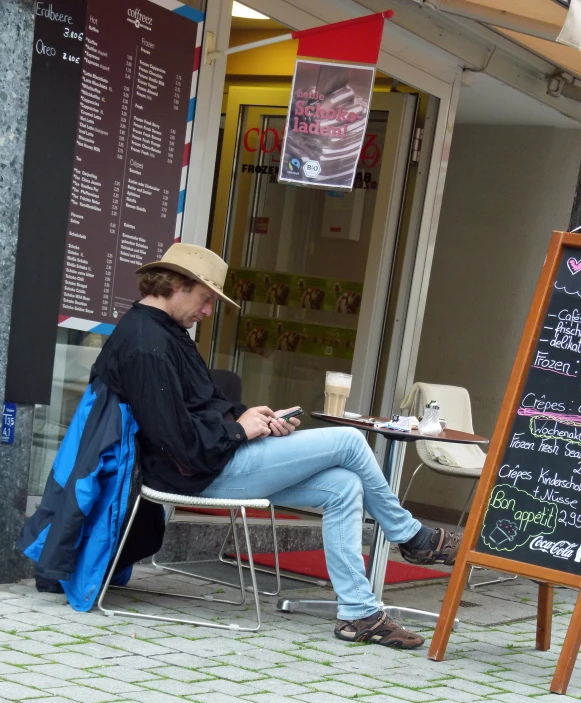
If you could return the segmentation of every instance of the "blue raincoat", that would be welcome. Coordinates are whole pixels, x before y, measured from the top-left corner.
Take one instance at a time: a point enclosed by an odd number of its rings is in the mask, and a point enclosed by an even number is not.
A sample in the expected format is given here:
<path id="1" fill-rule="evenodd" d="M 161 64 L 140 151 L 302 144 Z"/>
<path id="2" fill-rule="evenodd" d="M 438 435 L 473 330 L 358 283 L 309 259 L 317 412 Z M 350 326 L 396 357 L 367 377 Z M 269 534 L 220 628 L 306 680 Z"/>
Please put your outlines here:
<path id="1" fill-rule="evenodd" d="M 122 527 L 128 507 L 136 451 L 135 437 L 138 427 L 130 408 L 96 378 L 85 392 L 55 459 L 40 506 L 23 528 L 18 544 L 23 553 L 37 563 L 36 574 L 49 579 L 59 580 L 72 607 L 79 611 L 88 611 L 93 606 L 119 542 Z M 124 585 L 130 580 L 132 566 L 115 574 L 115 584 Z"/>

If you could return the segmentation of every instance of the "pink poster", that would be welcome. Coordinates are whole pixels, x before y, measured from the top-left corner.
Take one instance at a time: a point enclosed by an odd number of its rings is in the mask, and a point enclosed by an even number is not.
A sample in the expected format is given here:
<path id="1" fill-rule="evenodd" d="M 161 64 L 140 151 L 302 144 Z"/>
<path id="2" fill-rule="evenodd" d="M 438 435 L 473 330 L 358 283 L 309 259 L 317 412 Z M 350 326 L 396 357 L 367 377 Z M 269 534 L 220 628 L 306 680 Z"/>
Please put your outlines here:
<path id="1" fill-rule="evenodd" d="M 354 180 L 368 120 L 375 73 L 375 67 L 297 60 L 295 69 L 278 181 L 289 183 L 352 190 Z"/>

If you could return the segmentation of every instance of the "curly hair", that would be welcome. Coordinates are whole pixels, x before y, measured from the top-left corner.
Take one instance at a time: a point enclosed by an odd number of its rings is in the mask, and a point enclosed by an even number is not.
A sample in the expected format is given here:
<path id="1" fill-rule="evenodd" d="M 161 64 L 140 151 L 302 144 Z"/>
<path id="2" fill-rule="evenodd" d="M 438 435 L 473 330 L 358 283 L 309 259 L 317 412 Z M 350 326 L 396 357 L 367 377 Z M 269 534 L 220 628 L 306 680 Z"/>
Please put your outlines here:
<path id="1" fill-rule="evenodd" d="M 138 288 L 142 298 L 150 295 L 157 297 L 169 298 L 173 295 L 175 288 L 190 292 L 198 282 L 179 273 L 168 270 L 160 267 L 161 268 L 152 268 L 140 275 L 138 282 Z"/>

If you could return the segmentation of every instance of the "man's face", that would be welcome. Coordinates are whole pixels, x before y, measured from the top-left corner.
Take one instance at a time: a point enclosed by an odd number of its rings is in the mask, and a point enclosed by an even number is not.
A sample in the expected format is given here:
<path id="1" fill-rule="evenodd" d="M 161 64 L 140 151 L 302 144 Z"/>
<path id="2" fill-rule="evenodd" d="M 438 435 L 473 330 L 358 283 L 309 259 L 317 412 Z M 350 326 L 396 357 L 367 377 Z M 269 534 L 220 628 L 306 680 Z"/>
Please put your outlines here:
<path id="1" fill-rule="evenodd" d="M 192 327 L 196 322 L 200 322 L 207 316 L 211 315 L 214 303 L 218 298 L 217 294 L 208 287 L 200 283 L 196 283 L 193 288 L 189 292 L 182 289 L 176 289 L 171 297 L 168 301 L 168 314 L 181 326 L 188 329 Z"/>

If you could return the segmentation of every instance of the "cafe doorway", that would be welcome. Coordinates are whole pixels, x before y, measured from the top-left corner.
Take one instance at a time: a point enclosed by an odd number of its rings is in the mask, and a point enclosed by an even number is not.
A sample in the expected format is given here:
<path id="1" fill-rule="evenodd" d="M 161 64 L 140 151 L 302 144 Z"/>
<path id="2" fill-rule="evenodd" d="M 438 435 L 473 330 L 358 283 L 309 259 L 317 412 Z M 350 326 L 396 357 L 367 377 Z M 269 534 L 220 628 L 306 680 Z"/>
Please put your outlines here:
<path id="1" fill-rule="evenodd" d="M 308 411 L 322 408 L 325 371 L 331 370 L 354 374 L 354 385 L 348 408 L 369 413 L 373 397 L 362 398 L 363 378 L 378 369 L 382 335 L 376 334 L 378 321 L 385 318 L 384 304 L 391 284 L 391 275 L 385 275 L 386 262 L 394 263 L 419 101 L 417 94 L 376 90 L 353 191 L 347 192 L 301 187 L 278 183 L 277 177 L 291 83 L 286 87 L 230 86 L 227 99 L 214 210 L 209 245 L 229 263 L 229 278 L 226 293 L 241 303 L 240 312 L 222 305 L 210 325 L 201 326 L 200 347 L 212 367 L 233 370 L 242 377 L 245 404 L 283 408 L 300 404 L 306 411 L 302 426 L 314 425 Z"/>
<path id="2" fill-rule="evenodd" d="M 346 217 L 344 239 L 321 236 L 325 199 L 334 195 L 308 188 L 287 197 L 286 192 L 299 188 L 276 183 L 277 149 L 274 133 L 287 110 L 297 50 L 294 40 L 265 45 L 202 63 L 192 149 L 202 167 L 188 173 L 182 235 L 183 241 L 207 245 L 226 259 L 233 271 L 229 292 L 237 285 L 241 295 L 249 296 L 254 285 L 254 299 L 241 301 L 242 310 L 221 310 L 198 326 L 195 336 L 202 354 L 212 367 L 236 370 L 243 378 L 243 402 L 269 403 L 277 408 L 300 403 L 308 413 L 323 404 L 324 371 L 330 368 L 349 370 L 355 375 L 347 410 L 385 416 L 395 412 L 413 378 L 462 70 L 449 58 L 420 40 L 412 42 L 386 23 L 389 39 L 380 51 L 372 102 L 374 124 L 383 117 L 385 132 L 380 164 L 359 164 L 363 183 L 367 169 L 379 168 L 376 189 L 368 188 L 363 198 L 369 228 L 364 263 L 355 265 L 354 251 L 364 240 L 351 239 Z M 247 0 L 251 9 L 263 14 L 260 20 L 233 17 L 231 0 L 216 0 L 221 10 L 208 21 L 208 31 L 216 34 L 218 51 L 301 29 L 350 18 L 352 11 L 329 0 L 317 6 L 317 14 L 296 6 L 299 0 Z M 361 297 L 357 314 L 301 306 L 307 288 L 321 288 L 314 279 L 323 279 L 327 304 L 327 279 L 333 283 L 359 283 L 359 290 L 347 290 Z M 353 349 L 347 359 L 308 348 L 305 326 L 341 329 Z M 382 464 L 387 443 L 369 440 L 378 461 Z M 251 352 L 246 344 L 265 345 L 263 353 Z M 331 338 L 338 345 L 338 334 L 333 338 L 317 334 L 317 344 Z M 317 296 L 308 291 L 305 306 Z M 338 258 L 345 269 L 332 267 Z M 399 465 L 393 485 L 399 485 Z M 357 187 L 348 197 L 359 197 Z M 267 290 L 275 297 L 265 300 Z"/>

